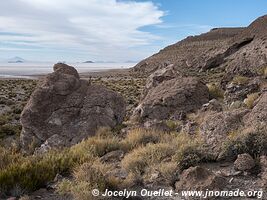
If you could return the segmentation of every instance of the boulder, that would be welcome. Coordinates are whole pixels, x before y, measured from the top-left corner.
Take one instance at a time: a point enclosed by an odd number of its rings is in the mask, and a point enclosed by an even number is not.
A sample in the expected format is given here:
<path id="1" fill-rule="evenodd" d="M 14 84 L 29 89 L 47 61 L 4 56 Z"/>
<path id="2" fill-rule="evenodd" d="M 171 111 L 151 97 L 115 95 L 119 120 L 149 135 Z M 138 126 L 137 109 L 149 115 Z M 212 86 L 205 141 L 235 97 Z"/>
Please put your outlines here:
<path id="1" fill-rule="evenodd" d="M 223 142 L 226 141 L 226 140 L 228 136 L 232 131 L 236 131 L 239 127 L 243 125 L 243 117 L 250 111 L 246 110 L 241 110 L 235 109 L 237 110 L 215 113 L 217 112 L 207 113 L 202 122 L 199 129 L 200 133 L 203 137 L 205 141 L 209 146 L 212 155 L 216 158 L 220 153 L 223 146 Z"/>
<path id="2" fill-rule="evenodd" d="M 236 101 L 242 101 L 247 98 L 247 94 L 248 95 L 259 91 L 259 83 L 255 80 L 253 80 L 246 84 L 237 84 L 231 83 L 226 86 L 226 90 L 224 96 L 225 97 L 224 100 L 229 105 Z"/>
<path id="3" fill-rule="evenodd" d="M 207 86 L 196 78 L 191 77 L 176 78 L 169 80 L 163 82 L 148 91 L 146 96 L 143 98 L 138 106 L 134 111 L 133 118 L 143 121 L 156 119 L 161 120 L 172 118 L 174 116 L 179 116 L 179 113 L 183 112 L 186 113 L 194 111 L 202 107 L 202 105 L 209 101 L 209 94 Z"/>
<path id="4" fill-rule="evenodd" d="M 244 154 L 239 154 L 237 158 L 234 163 L 234 167 L 236 170 L 243 171 L 248 171 L 254 168 L 255 167 L 255 163 L 254 159 L 248 154 L 246 153 Z"/>
<path id="5" fill-rule="evenodd" d="M 180 177 L 180 179 L 175 185 L 176 191 L 191 190 L 189 191 L 194 190 L 203 191 L 208 189 L 209 190 L 221 190 L 225 187 L 227 182 L 226 181 L 224 177 L 217 175 L 211 171 L 207 170 L 208 169 L 201 167 L 197 166 L 195 167 L 191 167 L 183 172 Z"/>
<path id="6" fill-rule="evenodd" d="M 259 126 L 266 126 L 267 116 L 267 92 L 265 92 L 259 97 L 258 101 L 250 113 L 245 116 L 245 121 L 247 125 L 250 125 L 254 127 Z"/>
<path id="7" fill-rule="evenodd" d="M 220 102 L 220 101 L 217 100 L 217 99 L 213 99 L 211 100 L 207 103 L 203 105 L 201 111 L 215 111 L 219 112 L 223 110 L 223 108 Z"/>
<path id="8" fill-rule="evenodd" d="M 90 85 L 87 81 L 79 79 L 79 75 L 75 68 L 64 64 L 56 64 L 54 67 L 54 72 L 48 75 L 42 80 L 39 83 L 37 87 L 31 96 L 21 115 L 21 122 L 22 126 L 21 139 L 22 146 L 24 150 L 29 150 L 29 147 L 33 145 L 39 147 L 43 144 L 47 146 L 54 143 L 59 144 L 63 144 L 67 146 L 75 144 L 86 138 L 95 134 L 96 130 L 100 127 L 114 127 L 123 121 L 125 114 L 125 102 L 122 96 L 117 93 L 99 85 Z M 56 138 L 57 142 L 53 141 L 53 138 Z"/>
<path id="9" fill-rule="evenodd" d="M 124 152 L 121 150 L 115 150 L 117 151 L 112 151 L 106 154 L 100 158 L 100 161 L 103 162 L 117 162 L 121 161 L 124 156 Z"/>
<path id="10" fill-rule="evenodd" d="M 267 156 L 261 156 L 260 158 L 260 162 L 261 172 L 260 174 L 261 178 L 260 183 L 260 187 L 265 190 L 267 190 Z"/>
<path id="11" fill-rule="evenodd" d="M 171 64 L 166 67 L 166 68 L 159 69 L 150 75 L 147 79 L 146 84 L 144 90 L 142 94 L 142 97 L 144 97 L 147 95 L 148 91 L 157 86 L 161 83 L 165 81 L 173 79 L 179 77 L 179 73 L 173 64 Z"/>

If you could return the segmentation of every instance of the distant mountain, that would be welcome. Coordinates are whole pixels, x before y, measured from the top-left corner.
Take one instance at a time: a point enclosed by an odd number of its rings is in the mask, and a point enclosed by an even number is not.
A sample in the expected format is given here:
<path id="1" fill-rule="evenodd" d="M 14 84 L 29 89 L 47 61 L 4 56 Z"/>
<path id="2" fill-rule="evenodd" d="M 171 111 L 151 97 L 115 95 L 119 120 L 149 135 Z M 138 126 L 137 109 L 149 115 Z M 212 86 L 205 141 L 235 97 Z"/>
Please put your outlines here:
<path id="1" fill-rule="evenodd" d="M 112 61 L 97 61 L 94 63 L 116 63 L 118 62 Z"/>
<path id="2" fill-rule="evenodd" d="M 11 58 L 6 61 L 9 63 L 24 63 L 26 60 L 20 57 L 16 57 L 18 56 Z"/>
<path id="3" fill-rule="evenodd" d="M 209 70 L 220 70 L 225 71 L 229 74 L 235 74 L 251 76 L 258 73 L 260 67 L 267 64 L 267 15 L 265 15 L 256 20 L 247 27 L 239 28 L 219 28 L 213 29 L 207 33 L 196 36 L 192 36 L 167 47 L 166 47 L 150 57 L 140 62 L 134 67 L 134 71 L 149 75 L 158 69 L 165 68 L 171 64 L 176 65 L 178 73 L 183 73 L 194 76 L 200 72 L 204 73 Z"/>
<path id="4" fill-rule="evenodd" d="M 128 60 L 126 61 L 124 62 L 126 63 L 138 63 L 140 61 Z"/>
<path id="5" fill-rule="evenodd" d="M 85 63 L 95 63 L 92 61 L 84 61 L 86 62 L 82 62 Z"/>

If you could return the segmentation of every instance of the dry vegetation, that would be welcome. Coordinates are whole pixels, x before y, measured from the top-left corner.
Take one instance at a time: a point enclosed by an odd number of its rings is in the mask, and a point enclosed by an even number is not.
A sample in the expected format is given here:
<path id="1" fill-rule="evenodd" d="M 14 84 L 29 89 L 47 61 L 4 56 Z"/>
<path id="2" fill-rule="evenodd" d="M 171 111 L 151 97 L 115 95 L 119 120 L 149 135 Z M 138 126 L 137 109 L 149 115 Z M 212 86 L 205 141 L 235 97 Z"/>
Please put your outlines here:
<path id="1" fill-rule="evenodd" d="M 211 83 L 207 84 L 207 86 L 208 87 L 211 99 L 215 98 L 216 99 L 223 99 L 224 97 L 224 92 L 221 88 L 218 83 Z"/>
<path id="2" fill-rule="evenodd" d="M 57 192 L 61 194 L 70 194 L 77 199 L 87 199 L 92 200 L 97 198 L 91 196 L 91 190 L 95 188 L 102 190 L 107 189 L 128 188 L 135 185 L 142 184 L 148 179 L 153 171 L 158 171 L 162 177 L 161 181 L 168 185 L 173 186 L 178 179 L 179 173 L 183 170 L 202 162 L 210 161 L 206 145 L 197 132 L 190 135 L 186 133 L 175 131 L 181 122 L 179 121 L 167 120 L 166 125 L 174 132 L 165 132 L 153 130 L 146 130 L 139 128 L 130 130 L 126 135 L 119 131 L 125 126 L 120 126 L 113 130 L 105 128 L 100 128 L 95 136 L 88 139 L 72 147 L 59 151 L 52 151 L 45 154 L 25 156 L 18 152 L 17 148 L 8 148 L 0 147 L 0 193 L 15 196 L 20 196 L 45 186 L 58 174 L 62 174 L 66 178 L 61 181 L 57 188 Z M 19 115 L 28 98 L 36 85 L 36 81 L 1 81 L 1 105 L 7 106 L 11 109 L 0 116 L 0 141 L 9 136 L 18 136 L 20 132 L 19 119 Z M 221 154 L 225 157 L 234 158 L 241 153 L 249 153 L 255 157 L 267 153 L 267 135 L 266 126 L 251 130 L 239 130 L 229 134 Z M 135 106 L 141 93 L 144 83 L 144 79 L 140 78 L 134 79 L 124 78 L 126 79 L 94 79 L 93 82 L 104 85 L 112 89 L 120 92 L 127 100 L 130 106 L 129 111 Z M 124 179 L 115 177 L 112 172 L 114 169 L 114 163 L 106 163 L 101 161 L 101 157 L 116 150 L 124 151 L 124 157 L 119 162 L 115 163 L 118 169 L 127 171 L 127 177 Z M 216 84 L 207 84 L 212 98 L 223 99 L 224 91 Z M 248 108 L 252 108 L 255 102 L 258 97 L 257 93 L 248 95 L 245 102 Z M 243 84 L 247 82 L 247 79 L 242 77 L 236 77 L 233 81 L 238 84 Z M 198 118 L 193 114 L 186 117 L 199 124 L 203 117 Z"/>

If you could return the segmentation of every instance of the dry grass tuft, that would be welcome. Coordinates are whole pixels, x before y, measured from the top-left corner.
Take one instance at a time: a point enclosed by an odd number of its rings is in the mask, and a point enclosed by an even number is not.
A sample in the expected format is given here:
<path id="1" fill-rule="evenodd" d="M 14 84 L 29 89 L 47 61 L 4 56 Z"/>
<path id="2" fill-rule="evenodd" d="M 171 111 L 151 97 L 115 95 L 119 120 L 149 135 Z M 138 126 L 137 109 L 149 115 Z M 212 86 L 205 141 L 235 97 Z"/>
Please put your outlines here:
<path id="1" fill-rule="evenodd" d="M 247 95 L 247 97 L 244 101 L 244 102 L 248 108 L 252 109 L 254 106 L 255 101 L 259 98 L 259 93 L 255 93 Z"/>
<path id="2" fill-rule="evenodd" d="M 219 84 L 214 83 L 211 83 L 207 84 L 207 86 L 210 94 L 210 98 L 213 99 L 213 98 L 218 99 L 223 99 L 224 97 L 224 92 L 220 86 L 219 85 Z"/>

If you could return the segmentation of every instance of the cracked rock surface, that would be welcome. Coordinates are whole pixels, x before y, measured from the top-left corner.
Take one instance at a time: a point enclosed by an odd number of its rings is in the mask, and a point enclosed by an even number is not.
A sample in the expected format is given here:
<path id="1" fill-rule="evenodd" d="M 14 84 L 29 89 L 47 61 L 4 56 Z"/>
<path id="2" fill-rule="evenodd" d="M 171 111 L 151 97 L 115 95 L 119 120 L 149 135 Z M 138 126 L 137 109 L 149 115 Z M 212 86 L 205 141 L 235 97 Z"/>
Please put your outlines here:
<path id="1" fill-rule="evenodd" d="M 54 67 L 54 72 L 48 75 L 42 80 L 40 82 L 23 111 L 21 117 L 22 130 L 21 137 L 22 148 L 27 151 L 32 144 L 38 147 L 42 146 L 42 147 L 49 150 L 49 140 L 53 143 L 60 144 L 64 146 L 69 146 L 75 144 L 88 137 L 95 134 L 96 130 L 100 127 L 114 127 L 123 121 L 125 114 L 125 102 L 122 96 L 115 92 L 99 85 L 92 85 L 86 81 L 79 78 L 79 75 L 75 68 L 64 64 L 56 64 Z M 60 138 L 60 141 L 54 141 L 53 138 Z"/>

